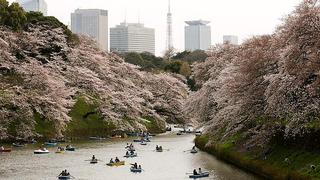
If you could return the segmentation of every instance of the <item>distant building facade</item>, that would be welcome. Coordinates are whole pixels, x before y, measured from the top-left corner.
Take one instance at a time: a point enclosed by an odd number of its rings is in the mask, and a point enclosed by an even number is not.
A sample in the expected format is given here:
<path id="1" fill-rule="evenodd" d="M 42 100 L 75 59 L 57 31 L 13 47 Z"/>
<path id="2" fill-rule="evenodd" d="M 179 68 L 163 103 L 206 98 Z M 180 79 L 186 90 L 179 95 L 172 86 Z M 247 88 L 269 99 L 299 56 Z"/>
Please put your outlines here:
<path id="1" fill-rule="evenodd" d="M 39 12 L 43 13 L 44 16 L 47 16 L 47 2 L 46 4 L 45 0 L 17 0 L 17 1 L 24 10 L 30 12 L 30 11 Z"/>
<path id="2" fill-rule="evenodd" d="M 185 26 L 185 50 L 193 51 L 196 50 L 208 50 L 211 45 L 211 27 L 207 25 L 211 22 L 208 21 L 198 20 L 196 21 L 186 21 L 187 26 Z"/>
<path id="3" fill-rule="evenodd" d="M 79 34 L 86 35 L 96 40 L 100 48 L 105 50 L 108 51 L 108 40 L 109 42 L 108 35 L 108 12 L 107 10 L 95 9 L 78 9 L 73 13 L 71 15 L 71 29 L 73 33 Z"/>
<path id="4" fill-rule="evenodd" d="M 238 43 L 238 37 L 234 35 L 224 35 L 223 38 L 223 43 L 226 44 L 238 45 L 239 41 Z"/>
<path id="5" fill-rule="evenodd" d="M 145 27 L 144 24 L 138 23 L 127 23 L 125 22 L 118 25 L 116 27 L 110 28 L 110 51 L 119 52 L 119 53 L 132 52 L 137 52 L 139 53 L 144 52 L 148 52 L 154 54 L 155 54 L 155 31 L 154 29 Z"/>

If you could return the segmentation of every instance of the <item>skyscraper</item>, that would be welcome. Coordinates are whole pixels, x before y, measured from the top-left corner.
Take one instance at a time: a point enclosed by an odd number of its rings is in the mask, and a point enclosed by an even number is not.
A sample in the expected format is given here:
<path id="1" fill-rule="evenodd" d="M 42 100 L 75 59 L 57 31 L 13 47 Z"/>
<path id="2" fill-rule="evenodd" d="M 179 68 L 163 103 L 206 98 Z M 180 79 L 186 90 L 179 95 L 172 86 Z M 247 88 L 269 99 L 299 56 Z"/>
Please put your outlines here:
<path id="1" fill-rule="evenodd" d="M 125 22 L 113 28 L 110 28 L 110 51 L 118 52 L 122 53 L 127 52 L 137 52 L 139 53 L 144 52 L 148 52 L 154 54 L 155 54 L 155 31 L 154 29 L 145 27 L 144 24 L 138 23 L 127 23 Z"/>
<path id="2" fill-rule="evenodd" d="M 170 0 L 169 1 L 168 9 L 167 18 L 167 35 L 166 50 L 169 50 L 173 48 L 173 44 L 172 31 L 172 18 L 171 7 Z"/>
<path id="3" fill-rule="evenodd" d="M 185 27 L 185 49 L 188 50 L 192 51 L 197 50 L 207 50 L 211 45 L 211 27 L 207 25 L 207 24 L 211 23 L 208 21 L 198 20 L 196 21 L 186 21 L 186 25 L 187 23 L 189 25 Z"/>
<path id="4" fill-rule="evenodd" d="M 32 11 L 39 12 L 43 13 L 44 16 L 47 16 L 47 3 L 43 0 L 17 0 L 18 3 L 22 6 L 24 10 L 29 12 Z"/>
<path id="5" fill-rule="evenodd" d="M 224 35 L 223 38 L 223 43 L 226 44 L 238 45 L 238 37 L 234 35 Z"/>
<path id="6" fill-rule="evenodd" d="M 97 41 L 99 47 L 107 51 L 108 51 L 108 12 L 107 10 L 95 9 L 76 9 L 75 12 L 71 14 L 71 29 L 73 33 L 79 34 L 86 35 L 92 38 Z"/>

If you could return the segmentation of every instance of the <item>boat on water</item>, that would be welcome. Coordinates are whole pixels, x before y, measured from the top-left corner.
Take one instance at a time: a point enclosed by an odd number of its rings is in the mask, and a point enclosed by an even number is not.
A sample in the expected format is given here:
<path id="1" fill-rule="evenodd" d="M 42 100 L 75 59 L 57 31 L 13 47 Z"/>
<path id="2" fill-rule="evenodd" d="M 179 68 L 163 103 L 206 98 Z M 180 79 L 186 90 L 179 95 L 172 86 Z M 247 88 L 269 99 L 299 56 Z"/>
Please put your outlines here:
<path id="1" fill-rule="evenodd" d="M 110 166 L 112 167 L 113 166 L 120 166 L 125 165 L 125 161 L 122 161 L 118 162 L 108 163 L 105 165 Z"/>
<path id="2" fill-rule="evenodd" d="M 91 140 L 105 140 L 107 138 L 101 137 L 93 136 L 88 138 Z"/>
<path id="3" fill-rule="evenodd" d="M 97 164 L 98 163 L 98 159 L 92 159 L 91 161 L 90 159 L 90 164 Z"/>
<path id="4" fill-rule="evenodd" d="M 43 149 L 39 149 L 34 151 L 34 154 L 49 154 L 50 152 L 50 151 L 44 148 Z"/>
<path id="5" fill-rule="evenodd" d="M 51 147 L 57 146 L 57 143 L 55 142 L 45 142 L 44 145 Z"/>
<path id="6" fill-rule="evenodd" d="M 137 153 L 132 154 L 128 153 L 130 154 L 126 154 L 124 157 L 128 158 L 137 157 Z"/>
<path id="7" fill-rule="evenodd" d="M 61 180 L 67 180 L 72 179 L 72 176 L 71 175 L 67 175 L 65 176 L 62 175 L 58 176 L 58 179 Z"/>
<path id="8" fill-rule="evenodd" d="M 25 144 L 19 143 L 13 143 L 12 145 L 13 147 L 17 147 L 20 148 L 25 146 Z"/>
<path id="9" fill-rule="evenodd" d="M 136 173 L 141 173 L 142 171 L 142 169 L 140 168 L 136 168 L 132 167 L 131 166 L 130 171 Z"/>
<path id="10" fill-rule="evenodd" d="M 193 154 L 195 154 L 199 152 L 195 149 L 192 149 L 190 152 Z"/>
<path id="11" fill-rule="evenodd" d="M 77 148 L 70 146 L 72 145 L 67 145 L 69 146 L 66 146 L 65 150 L 68 151 L 75 151 L 76 149 Z"/>
<path id="12" fill-rule="evenodd" d="M 147 145 L 147 142 L 143 141 L 139 144 L 142 145 Z"/>
<path id="13" fill-rule="evenodd" d="M 209 177 L 209 172 L 205 172 L 195 175 L 189 175 L 189 178 L 194 179 L 202 178 L 207 177 Z"/>
<path id="14" fill-rule="evenodd" d="M 65 152 L 65 149 L 61 147 L 58 147 L 57 151 L 55 153 L 59 154 L 60 152 L 60 154 Z"/>
<path id="15" fill-rule="evenodd" d="M 163 149 L 156 149 L 156 152 L 163 152 Z"/>
<path id="16" fill-rule="evenodd" d="M 7 152 L 11 152 L 13 150 L 11 149 L 7 149 L 3 148 L 2 150 L 0 147 L 0 153 Z"/>

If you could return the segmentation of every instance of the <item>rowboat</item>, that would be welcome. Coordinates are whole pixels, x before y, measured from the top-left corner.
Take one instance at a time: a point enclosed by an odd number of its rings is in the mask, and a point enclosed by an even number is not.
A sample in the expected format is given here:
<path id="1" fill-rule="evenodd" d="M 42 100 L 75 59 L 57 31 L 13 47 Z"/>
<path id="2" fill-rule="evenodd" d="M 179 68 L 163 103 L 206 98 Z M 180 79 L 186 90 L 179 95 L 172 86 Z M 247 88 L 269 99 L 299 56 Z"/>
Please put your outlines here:
<path id="1" fill-rule="evenodd" d="M 54 153 L 61 154 L 66 152 L 63 150 L 59 150 Z"/>
<path id="2" fill-rule="evenodd" d="M 196 149 L 192 149 L 190 152 L 193 154 L 197 153 L 198 151 Z"/>
<path id="3" fill-rule="evenodd" d="M 107 163 L 107 166 L 120 166 L 125 165 L 125 161 L 119 161 L 121 162 Z"/>
<path id="4" fill-rule="evenodd" d="M 141 173 L 142 171 L 142 169 L 140 168 L 136 168 L 132 167 L 131 166 L 130 171 L 136 173 Z"/>
<path id="5" fill-rule="evenodd" d="M 142 141 L 140 144 L 141 145 L 147 145 L 147 142 Z"/>
<path id="6" fill-rule="evenodd" d="M 156 149 L 156 152 L 163 152 L 163 149 Z"/>
<path id="7" fill-rule="evenodd" d="M 0 153 L 5 152 L 11 152 L 13 150 L 9 149 L 0 149 Z"/>
<path id="8" fill-rule="evenodd" d="M 133 153 L 135 154 L 130 154 L 123 156 L 127 158 L 133 157 L 137 157 L 137 153 Z"/>
<path id="9" fill-rule="evenodd" d="M 55 142 L 45 142 L 44 145 L 51 147 L 57 146 L 57 143 Z"/>
<path id="10" fill-rule="evenodd" d="M 204 172 L 202 173 L 201 173 L 197 175 L 189 175 L 189 178 L 195 179 L 200 178 L 209 177 L 209 172 Z"/>
<path id="11" fill-rule="evenodd" d="M 67 180 L 72 178 L 71 175 L 63 176 L 62 175 L 58 176 L 58 179 L 61 180 Z"/>
<path id="12" fill-rule="evenodd" d="M 35 150 L 34 153 L 35 154 L 46 154 L 50 153 L 49 150 L 45 149 L 37 149 L 39 150 Z"/>
<path id="13" fill-rule="evenodd" d="M 12 145 L 14 146 L 12 147 L 16 147 L 20 148 L 26 146 L 24 144 L 18 143 L 13 143 Z"/>
<path id="14" fill-rule="evenodd" d="M 92 159 L 91 161 L 90 159 L 90 164 L 97 164 L 98 163 L 98 159 Z"/>
<path id="15" fill-rule="evenodd" d="M 105 140 L 106 138 L 101 137 L 97 137 L 93 136 L 88 138 L 91 140 Z"/>
<path id="16" fill-rule="evenodd" d="M 66 147 L 66 151 L 75 151 L 75 147 Z"/>

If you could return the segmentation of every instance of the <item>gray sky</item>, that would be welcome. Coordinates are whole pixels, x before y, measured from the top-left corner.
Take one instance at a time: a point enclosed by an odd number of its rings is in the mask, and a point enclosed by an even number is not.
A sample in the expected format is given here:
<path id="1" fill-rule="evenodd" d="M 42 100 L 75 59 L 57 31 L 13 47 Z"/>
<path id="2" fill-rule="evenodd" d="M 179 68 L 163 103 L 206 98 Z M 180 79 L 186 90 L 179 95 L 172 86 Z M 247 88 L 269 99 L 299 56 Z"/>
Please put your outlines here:
<path id="1" fill-rule="evenodd" d="M 242 41 L 254 35 L 268 34 L 272 33 L 281 22 L 281 18 L 290 13 L 302 0 L 171 0 L 173 17 L 173 33 L 174 47 L 179 50 L 184 50 L 184 21 L 201 19 L 211 21 L 212 35 L 212 44 L 221 43 L 223 34 L 230 34 L 239 36 L 240 40 Z M 66 24 L 70 24 L 70 13 L 79 8 L 97 8 L 109 10 L 109 28 L 124 21 L 125 17 L 125 12 L 127 12 L 127 22 L 137 22 L 140 15 L 140 22 L 149 27 L 156 29 L 156 54 L 161 55 L 165 49 L 166 37 L 166 16 L 168 4 L 167 0 L 46 0 L 48 4 L 48 15 L 54 16 Z M 10 3 L 15 0 L 9 0 Z"/>

